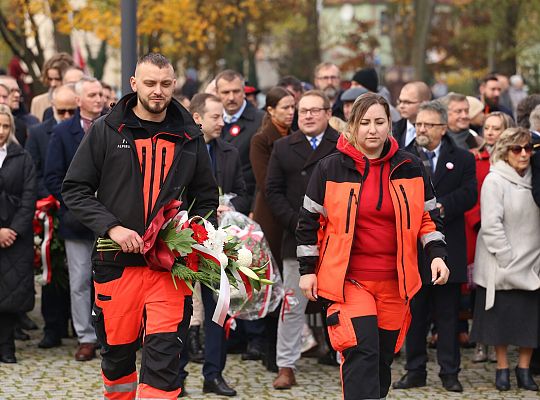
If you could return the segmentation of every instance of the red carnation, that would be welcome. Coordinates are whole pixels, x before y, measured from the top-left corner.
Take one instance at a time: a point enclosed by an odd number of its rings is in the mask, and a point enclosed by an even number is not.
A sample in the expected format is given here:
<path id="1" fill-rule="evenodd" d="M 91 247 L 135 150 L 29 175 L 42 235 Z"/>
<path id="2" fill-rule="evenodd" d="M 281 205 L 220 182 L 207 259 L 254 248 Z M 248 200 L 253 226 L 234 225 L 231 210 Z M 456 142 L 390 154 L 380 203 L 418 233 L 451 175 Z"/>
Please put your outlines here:
<path id="1" fill-rule="evenodd" d="M 200 225 L 196 223 L 192 223 L 191 226 L 190 226 L 194 233 L 193 234 L 193 239 L 197 241 L 197 243 L 201 244 L 208 239 L 208 233 L 204 227 L 204 226 Z"/>
<path id="2" fill-rule="evenodd" d="M 193 252 L 190 252 L 186 257 L 186 266 L 191 270 L 195 272 L 199 271 L 198 270 L 198 266 L 199 260 L 197 253 Z"/>

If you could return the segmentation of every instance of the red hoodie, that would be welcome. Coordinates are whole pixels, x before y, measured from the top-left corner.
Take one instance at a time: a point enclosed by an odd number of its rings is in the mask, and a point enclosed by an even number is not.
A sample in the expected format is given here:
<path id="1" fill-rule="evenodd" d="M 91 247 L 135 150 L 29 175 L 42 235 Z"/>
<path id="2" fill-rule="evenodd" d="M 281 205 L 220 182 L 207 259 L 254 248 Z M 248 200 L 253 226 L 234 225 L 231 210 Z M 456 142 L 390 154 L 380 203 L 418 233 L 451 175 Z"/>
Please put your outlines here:
<path id="1" fill-rule="evenodd" d="M 398 143 L 394 138 L 390 137 L 384 148 L 380 158 L 370 160 L 362 153 L 354 147 L 341 135 L 338 141 L 337 150 L 351 157 L 355 162 L 356 167 L 362 176 L 362 185 L 359 196 L 351 254 L 346 279 L 377 281 L 397 279 L 396 257 L 397 253 L 397 235 L 395 215 L 390 195 L 389 188 L 390 165 L 389 160 L 398 150 Z"/>

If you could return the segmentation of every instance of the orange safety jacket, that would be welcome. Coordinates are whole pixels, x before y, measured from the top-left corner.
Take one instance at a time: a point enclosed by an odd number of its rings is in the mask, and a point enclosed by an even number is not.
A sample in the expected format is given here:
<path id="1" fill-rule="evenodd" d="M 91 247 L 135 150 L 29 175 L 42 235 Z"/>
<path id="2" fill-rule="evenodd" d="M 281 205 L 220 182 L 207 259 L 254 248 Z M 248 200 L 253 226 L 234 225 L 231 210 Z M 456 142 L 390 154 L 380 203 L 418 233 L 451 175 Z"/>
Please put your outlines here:
<path id="1" fill-rule="evenodd" d="M 336 153 L 321 160 L 314 171 L 309 183 L 300 213 L 296 234 L 297 242 L 297 255 L 300 265 L 300 275 L 317 273 L 318 296 L 335 302 L 344 302 L 344 282 L 348 267 L 357 213 L 358 203 L 361 199 L 363 177 L 356 168 L 353 159 L 342 153 Z M 422 244 L 430 265 L 432 259 L 437 257 L 446 258 L 446 246 L 442 229 L 442 223 L 430 179 L 420 159 L 413 155 L 400 149 L 390 160 L 390 178 L 388 182 L 396 218 L 397 244 L 397 267 L 400 295 L 407 303 L 421 287 L 422 283 L 418 268 L 417 253 L 418 239 Z"/>

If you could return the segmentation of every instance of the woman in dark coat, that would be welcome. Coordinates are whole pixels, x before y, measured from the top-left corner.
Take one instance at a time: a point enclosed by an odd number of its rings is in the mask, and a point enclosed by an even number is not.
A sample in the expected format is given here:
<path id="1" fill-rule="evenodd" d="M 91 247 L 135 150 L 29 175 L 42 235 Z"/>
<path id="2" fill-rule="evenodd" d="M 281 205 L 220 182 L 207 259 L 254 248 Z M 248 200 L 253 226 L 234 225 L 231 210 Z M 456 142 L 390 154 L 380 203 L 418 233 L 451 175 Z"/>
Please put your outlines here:
<path id="1" fill-rule="evenodd" d="M 265 106 L 266 114 L 260 129 L 251 141 L 250 152 L 250 159 L 255 177 L 257 189 L 253 219 L 260 224 L 266 238 L 269 243 L 273 255 L 281 271 L 281 258 L 282 228 L 276 221 L 268 206 L 265 195 L 267 169 L 274 141 L 291 133 L 290 129 L 293 121 L 295 109 L 295 101 L 293 96 L 287 89 L 280 87 L 274 87 L 267 93 Z"/>
<path id="2" fill-rule="evenodd" d="M 31 157 L 18 143 L 15 137 L 15 123 L 9 108 L 4 105 L 0 105 L 0 362 L 9 363 L 16 363 L 15 353 L 14 328 L 17 313 L 26 312 L 32 310 L 34 306 L 33 249 L 33 238 L 32 223 L 36 198 L 36 182 L 34 166 Z"/>

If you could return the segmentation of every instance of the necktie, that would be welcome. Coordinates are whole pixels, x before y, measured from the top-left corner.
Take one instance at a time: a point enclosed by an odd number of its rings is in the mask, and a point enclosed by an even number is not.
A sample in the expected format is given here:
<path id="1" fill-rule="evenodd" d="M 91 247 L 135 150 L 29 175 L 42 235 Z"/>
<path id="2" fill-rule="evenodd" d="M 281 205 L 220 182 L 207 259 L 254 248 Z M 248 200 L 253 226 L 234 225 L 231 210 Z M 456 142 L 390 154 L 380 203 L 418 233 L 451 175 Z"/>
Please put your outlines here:
<path id="1" fill-rule="evenodd" d="M 87 133 L 91 126 L 93 121 L 92 120 L 81 117 L 81 120 L 83 124 L 83 129 L 85 134 Z"/>
<path id="2" fill-rule="evenodd" d="M 224 114 L 223 117 L 224 123 L 227 124 L 231 124 L 235 122 L 234 118 L 235 117 L 227 114 Z"/>
<path id="3" fill-rule="evenodd" d="M 316 137 L 312 137 L 310 140 L 311 145 L 313 150 L 316 150 L 317 146 L 317 139 Z"/>
<path id="4" fill-rule="evenodd" d="M 435 168 L 434 159 L 436 155 L 436 153 L 432 151 L 427 151 L 426 154 L 428 158 L 429 163 L 431 170 L 432 174 L 433 173 L 435 172 Z"/>

